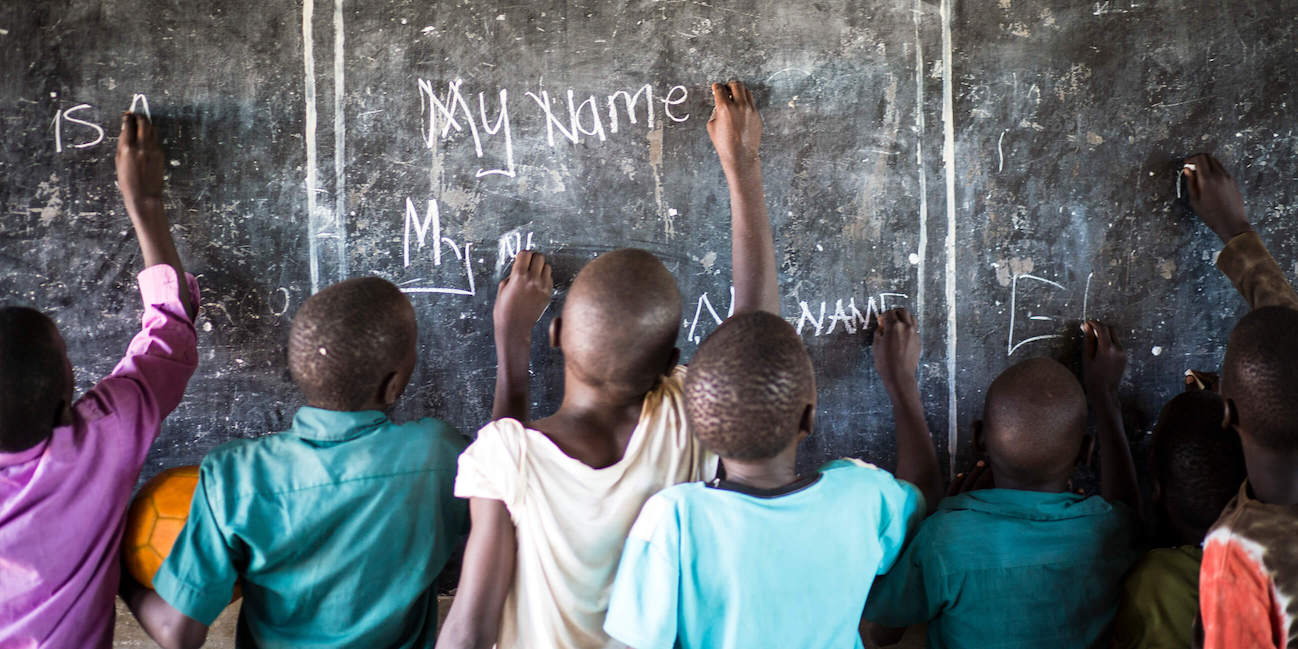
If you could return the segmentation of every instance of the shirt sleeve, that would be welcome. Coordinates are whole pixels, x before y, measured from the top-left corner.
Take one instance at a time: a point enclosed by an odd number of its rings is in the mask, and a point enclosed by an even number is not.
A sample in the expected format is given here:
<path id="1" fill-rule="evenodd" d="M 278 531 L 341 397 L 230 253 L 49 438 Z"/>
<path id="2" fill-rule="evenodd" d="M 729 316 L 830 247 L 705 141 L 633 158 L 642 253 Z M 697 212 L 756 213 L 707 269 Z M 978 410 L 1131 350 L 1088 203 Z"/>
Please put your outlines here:
<path id="1" fill-rule="evenodd" d="M 219 486 L 209 463 L 205 461 L 200 468 L 200 475 L 186 523 L 154 578 L 154 590 L 173 608 L 209 627 L 231 601 L 233 590 L 238 574 L 236 566 L 239 557 L 222 527 L 218 511 L 213 502 Z"/>
<path id="2" fill-rule="evenodd" d="M 630 532 L 624 548 L 612 589 L 604 629 L 609 636 L 636 649 L 672 649 L 675 645 L 679 615 L 680 555 L 680 521 L 672 502 L 659 496 L 655 496 L 646 502 Z"/>
<path id="3" fill-rule="evenodd" d="M 476 440 L 470 444 L 459 457 L 457 474 L 455 479 L 454 494 L 458 499 L 483 498 L 503 501 L 512 514 L 521 499 L 520 486 L 525 479 L 526 466 L 524 460 L 525 454 L 524 437 L 526 432 L 520 423 L 512 419 L 502 419 L 490 423 L 479 430 Z"/>
<path id="4" fill-rule="evenodd" d="M 1218 257 L 1217 266 L 1227 276 L 1253 309 L 1268 306 L 1282 306 L 1298 309 L 1298 297 L 1280 267 L 1268 251 L 1257 233 L 1251 231 L 1237 235 L 1228 242 Z"/>
<path id="5" fill-rule="evenodd" d="M 887 477 L 880 485 L 879 492 L 881 516 L 879 522 L 878 535 L 883 554 L 876 574 L 884 574 L 891 569 L 923 519 L 927 509 L 924 497 L 916 486 L 906 481 L 898 479 L 881 470 Z"/>
<path id="6" fill-rule="evenodd" d="M 195 328 L 180 300 L 178 279 L 174 268 L 161 263 L 146 269 L 137 275 L 144 308 L 141 327 L 112 373 L 102 380 L 83 399 L 83 411 L 95 416 L 114 415 L 121 423 L 120 432 L 135 443 L 137 459 L 142 462 L 158 432 L 161 422 L 180 402 L 188 382 L 197 367 L 197 352 Z M 192 301 L 197 303 L 199 288 L 193 276 L 185 274 Z"/>
<path id="7" fill-rule="evenodd" d="M 1274 598 L 1270 579 L 1260 564 L 1260 557 L 1219 529 L 1208 536 L 1201 565 L 1199 591 L 1204 649 L 1235 649 L 1241 647 L 1275 647 L 1275 638 L 1282 638 L 1284 631 L 1277 627 L 1280 622 L 1274 613 L 1281 610 Z"/>
<path id="8" fill-rule="evenodd" d="M 864 613 L 865 619 L 875 623 L 893 627 L 903 627 L 932 619 L 940 611 L 942 604 L 942 595 L 924 551 L 926 545 L 922 529 L 887 571 L 872 583 Z"/>

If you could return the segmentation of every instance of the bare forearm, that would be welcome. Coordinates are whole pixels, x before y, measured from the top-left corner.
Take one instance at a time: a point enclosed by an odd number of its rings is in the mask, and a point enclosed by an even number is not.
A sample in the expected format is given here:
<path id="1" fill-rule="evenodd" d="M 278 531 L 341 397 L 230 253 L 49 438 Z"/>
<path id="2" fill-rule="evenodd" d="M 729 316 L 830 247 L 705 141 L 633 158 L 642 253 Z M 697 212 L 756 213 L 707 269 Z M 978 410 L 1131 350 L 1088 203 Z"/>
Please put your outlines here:
<path id="1" fill-rule="evenodd" d="M 732 231 L 732 259 L 735 291 L 734 304 L 736 313 L 759 310 L 780 314 L 780 305 L 771 226 L 766 208 L 760 160 L 753 160 L 741 166 L 725 169 L 730 195 Z"/>
<path id="2" fill-rule="evenodd" d="M 498 332 L 496 336 L 497 363 L 496 384 L 493 406 L 492 419 L 512 418 L 521 421 L 526 421 L 529 414 L 529 390 L 530 336 L 521 337 Z"/>
<path id="3" fill-rule="evenodd" d="M 161 646 L 167 649 L 187 649 L 202 646 L 206 639 L 207 627 L 181 613 L 172 607 L 155 592 L 132 582 L 129 586 L 124 583 L 121 595 L 128 608 L 148 635 Z"/>
<path id="4" fill-rule="evenodd" d="M 147 198 L 126 202 L 126 208 L 131 220 L 139 243 L 146 268 L 163 264 L 171 266 L 177 274 L 180 298 L 191 320 L 195 317 L 196 310 L 189 294 L 184 268 L 175 245 L 161 199 L 157 198 Z"/>
<path id="5" fill-rule="evenodd" d="M 896 477 L 916 485 L 924 496 L 928 510 L 933 511 L 942 495 L 941 475 L 932 438 L 925 418 L 917 383 L 912 383 L 888 389 L 894 412 L 898 453 Z"/>
<path id="6" fill-rule="evenodd" d="M 1132 507 L 1136 512 L 1140 512 L 1140 497 L 1134 462 L 1124 433 L 1119 402 L 1116 394 L 1105 392 L 1091 396 L 1090 403 L 1096 419 L 1096 431 L 1101 463 L 1101 491 L 1104 498 L 1111 501 L 1122 502 Z"/>

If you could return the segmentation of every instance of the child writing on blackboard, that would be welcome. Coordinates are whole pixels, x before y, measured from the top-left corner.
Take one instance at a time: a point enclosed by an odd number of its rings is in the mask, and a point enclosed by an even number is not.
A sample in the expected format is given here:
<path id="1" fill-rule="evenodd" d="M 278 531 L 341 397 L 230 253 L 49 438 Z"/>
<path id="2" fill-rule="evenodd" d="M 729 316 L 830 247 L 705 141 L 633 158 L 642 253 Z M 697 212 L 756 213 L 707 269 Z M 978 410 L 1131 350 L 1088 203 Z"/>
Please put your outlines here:
<path id="1" fill-rule="evenodd" d="M 670 487 L 647 501 L 632 529 L 623 552 L 605 624 L 608 634 L 636 649 L 735 647 L 859 647 L 862 611 L 873 580 L 892 566 L 915 527 L 940 496 L 941 480 L 934 447 L 924 418 L 916 378 L 920 347 L 914 319 L 901 309 L 880 315 L 874 342 L 874 359 L 897 414 L 898 476 L 856 460 L 836 460 L 804 476 L 796 472 L 797 445 L 814 430 L 816 395 L 811 359 L 793 327 L 774 312 L 761 310 L 733 315 L 698 348 L 684 386 L 690 432 L 722 458 L 725 478 Z"/>
<path id="2" fill-rule="evenodd" d="M 438 616 L 435 580 L 466 527 L 465 505 L 451 495 L 456 459 L 466 442 L 451 426 L 430 417 L 397 425 L 385 414 L 401 396 L 415 366 L 417 327 L 411 302 L 394 284 L 375 277 L 359 277 L 335 284 L 308 298 L 293 318 L 288 347 L 289 372 L 309 403 L 296 412 L 290 430 L 258 438 L 234 441 L 217 448 L 204 458 L 187 522 L 154 579 L 155 593 L 130 582 L 122 595 L 146 631 L 165 648 L 201 646 L 209 626 L 230 601 L 237 580 L 243 593 L 238 630 L 239 646 L 357 648 L 430 646 L 435 638 Z M 525 264 L 516 264 L 515 288 L 540 283 L 540 269 L 528 276 Z"/>
<path id="3" fill-rule="evenodd" d="M 1199 581 L 1200 635 L 1195 639 L 1208 649 L 1232 649 L 1238 647 L 1281 647 L 1298 645 L 1298 367 L 1298 296 L 1247 220 L 1240 189 L 1218 160 L 1206 154 L 1187 159 L 1183 168 L 1192 209 L 1225 243 L 1216 263 L 1246 299 L 1252 311 L 1237 324 L 1229 338 L 1221 376 L 1222 407 L 1220 421 L 1239 434 L 1248 477 L 1205 538 Z"/>
<path id="4" fill-rule="evenodd" d="M 1020 362 L 1001 373 L 987 390 L 982 424 L 975 432 L 975 443 L 989 458 L 978 469 L 953 483 L 952 493 L 922 525 L 891 571 L 876 581 L 865 610 L 866 619 L 893 628 L 927 621 L 928 646 L 934 649 L 968 649 L 1001 646 L 1087 649 L 1107 645 L 1123 576 L 1138 554 L 1139 490 L 1118 407 L 1117 390 L 1127 359 L 1112 328 L 1096 322 L 1085 323 L 1084 369 L 1086 393 L 1070 370 L 1054 359 L 1038 358 Z M 1068 490 L 1075 465 L 1083 455 L 1088 399 L 1095 413 L 1101 465 L 1101 496 L 1082 496 Z M 967 485 L 982 487 L 988 470 L 993 487 L 958 493 Z"/>
<path id="5" fill-rule="evenodd" d="M 140 246 L 145 268 L 137 277 L 144 308 L 142 327 L 113 371 L 78 400 L 73 401 L 73 377 L 64 342 L 54 322 L 34 309 L 15 306 L 0 308 L 0 646 L 52 648 L 110 647 L 119 574 L 118 553 L 127 506 L 142 466 L 163 419 L 178 405 L 197 364 L 196 334 L 193 324 L 199 290 L 193 277 L 185 273 L 169 230 L 162 197 L 163 157 L 152 123 L 144 115 L 124 114 L 116 154 L 118 185 Z"/>
<path id="6" fill-rule="evenodd" d="M 1191 646 L 1191 634 L 1198 609 L 1198 581 L 1203 550 L 1201 544 L 1207 532 L 1245 480 L 1244 458 L 1238 434 L 1222 425 L 1223 400 L 1215 391 L 1193 387 L 1170 400 L 1162 409 L 1153 432 L 1149 461 L 1154 509 L 1159 531 L 1156 547 L 1145 554 L 1127 574 L 1114 623 L 1114 649 L 1137 649 L 1186 648 Z"/>
<path id="7" fill-rule="evenodd" d="M 495 413 L 511 415 L 485 426 L 461 458 L 455 494 L 470 499 L 472 526 L 455 601 L 438 642 L 438 648 L 589 648 L 622 646 L 603 631 L 609 591 L 628 530 L 646 500 L 665 486 L 712 477 L 717 463 L 686 430 L 679 351 L 675 347 L 681 320 L 681 298 L 674 277 L 652 254 L 639 250 L 616 250 L 587 263 L 574 280 L 561 313 L 551 324 L 550 342 L 564 353 L 564 396 L 559 410 L 549 417 L 526 423 L 526 383 L 529 328 L 517 327 L 510 336 L 496 336 L 501 375 L 521 375 L 521 380 L 501 381 L 496 403 L 513 404 Z M 741 83 L 713 86 L 717 103 L 709 130 L 730 184 L 734 257 L 734 307 L 737 314 L 779 302 L 771 240 L 757 155 L 760 125 L 750 93 Z"/>

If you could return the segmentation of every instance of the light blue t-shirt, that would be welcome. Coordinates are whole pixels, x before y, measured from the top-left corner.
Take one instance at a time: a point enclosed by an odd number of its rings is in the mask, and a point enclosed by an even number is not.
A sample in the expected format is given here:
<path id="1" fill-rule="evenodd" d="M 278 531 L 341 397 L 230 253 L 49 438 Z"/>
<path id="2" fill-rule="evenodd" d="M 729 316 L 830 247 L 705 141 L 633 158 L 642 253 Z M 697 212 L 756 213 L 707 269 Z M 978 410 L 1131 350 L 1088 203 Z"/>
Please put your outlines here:
<path id="1" fill-rule="evenodd" d="M 907 538 L 925 512 L 924 500 L 917 488 L 880 469 L 855 460 L 836 460 L 822 467 L 821 472 L 782 490 L 760 491 L 719 483 L 688 483 L 667 488 L 647 501 L 630 533 L 622 555 L 604 627 L 610 636 L 637 649 L 791 647 L 845 648 L 862 647 L 857 629 L 873 578 L 887 571 L 898 557 Z"/>

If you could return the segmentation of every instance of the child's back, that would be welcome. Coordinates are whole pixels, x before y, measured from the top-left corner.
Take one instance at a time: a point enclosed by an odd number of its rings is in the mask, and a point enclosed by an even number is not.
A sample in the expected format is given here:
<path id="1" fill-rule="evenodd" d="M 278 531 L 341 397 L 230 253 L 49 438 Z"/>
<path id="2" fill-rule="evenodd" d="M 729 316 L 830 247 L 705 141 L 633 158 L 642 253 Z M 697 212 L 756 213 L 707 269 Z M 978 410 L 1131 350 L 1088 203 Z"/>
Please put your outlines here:
<path id="1" fill-rule="evenodd" d="M 685 426 L 681 382 L 684 370 L 673 370 L 675 339 L 680 316 L 680 302 L 674 279 L 656 258 L 643 251 L 622 249 L 599 257 L 580 272 L 569 294 L 558 333 L 565 356 L 565 410 L 527 426 L 514 419 L 500 419 L 484 427 L 461 458 L 456 496 L 497 501 L 507 507 L 518 537 L 515 578 L 502 612 L 499 646 L 602 646 L 609 641 L 601 632 L 607 595 L 626 535 L 646 499 L 666 486 L 701 478 L 705 465 L 702 448 L 691 438 Z M 573 407 L 572 400 L 610 398 L 615 406 L 593 413 Z"/>
<path id="2" fill-rule="evenodd" d="M 1191 645 L 1191 633 L 1198 610 L 1198 589 L 1203 537 L 1245 480 L 1244 460 L 1238 434 L 1221 426 L 1222 400 L 1218 394 L 1203 390 L 1181 393 L 1164 406 L 1152 436 L 1150 470 L 1160 546 L 1148 552 L 1133 567 L 1124 580 L 1122 597 L 1114 624 L 1114 649 L 1183 649 Z"/>
<path id="3" fill-rule="evenodd" d="M 1204 646 L 1210 649 L 1232 649 L 1236 647 L 1289 647 L 1298 645 L 1298 337 L 1298 311 L 1282 306 L 1266 306 L 1250 312 L 1232 331 L 1223 365 L 1222 392 L 1229 409 L 1227 415 L 1241 437 L 1248 477 L 1206 537 L 1200 577 L 1200 604 L 1204 633 Z"/>
<path id="4" fill-rule="evenodd" d="M 154 581 L 155 589 L 171 606 L 208 625 L 227 605 L 237 580 L 244 596 L 239 632 L 260 647 L 301 647 L 324 641 L 329 647 L 426 647 L 436 635 L 437 595 L 432 585 L 465 525 L 464 510 L 451 496 L 456 456 L 466 443 L 450 426 L 431 418 L 396 425 L 379 411 L 341 412 L 303 406 L 287 432 L 225 444 L 205 457 L 200 470 L 201 502 L 192 507 L 190 520 Z"/>
<path id="5" fill-rule="evenodd" d="M 256 439 L 231 442 L 205 457 L 188 520 L 154 580 L 156 594 L 133 592 L 126 599 L 146 629 L 165 646 L 194 645 L 229 602 L 237 581 L 243 594 L 238 633 L 241 645 L 264 647 L 424 647 L 433 641 L 438 620 L 434 581 L 465 527 L 464 504 L 451 497 L 456 457 L 466 442 L 449 426 L 431 418 L 396 425 L 384 413 L 402 394 L 415 364 L 416 325 L 410 301 L 392 284 L 377 278 L 357 278 L 331 286 L 308 299 L 294 317 L 289 347 L 289 369 L 311 405 L 298 409 L 290 430 Z"/>
<path id="6" fill-rule="evenodd" d="M 142 116 L 124 116 L 118 154 L 119 182 L 142 248 L 146 269 L 137 276 L 144 305 L 143 326 L 114 370 L 73 405 L 73 379 L 64 344 L 53 322 L 34 310 L 17 307 L 0 308 L 0 490 L 0 647 L 78 648 L 110 646 L 119 572 L 118 553 L 127 505 L 150 446 L 164 417 L 178 405 L 197 364 L 196 337 L 192 320 L 198 289 L 193 277 L 183 273 L 161 206 L 161 156 L 150 124 Z M 152 184 L 140 178 L 156 172 Z"/>
<path id="7" fill-rule="evenodd" d="M 870 596 L 865 615 L 874 622 L 897 627 L 927 620 L 929 644 L 933 649 L 996 647 L 1090 648 L 1103 642 L 1118 600 L 1122 577 L 1135 558 L 1139 526 L 1134 509 L 1098 496 L 1086 497 L 1067 491 L 1069 475 L 1081 451 L 1086 419 L 1086 402 L 1079 383 L 1063 365 L 1049 359 L 1031 359 L 1007 369 L 989 387 L 980 442 L 984 442 L 997 488 L 972 491 L 944 499 L 925 522 L 891 572 L 880 579 Z M 1106 458 L 1104 471 L 1121 472 L 1120 462 Z M 1128 493 L 1135 485 L 1134 471 L 1123 486 Z"/>
<path id="8" fill-rule="evenodd" d="M 860 617 L 873 579 L 891 566 L 926 508 L 920 490 L 882 470 L 855 460 L 837 460 L 806 476 L 796 474 L 796 445 L 812 431 L 815 406 L 815 384 L 809 357 L 792 326 L 773 313 L 759 311 L 734 315 L 705 341 L 694 358 L 686 385 L 691 432 L 706 446 L 720 455 L 728 478 L 674 486 L 653 497 L 645 505 L 628 538 L 614 586 L 605 628 L 613 637 L 638 649 L 774 647 L 860 647 Z M 918 351 L 918 335 L 898 323 L 896 330 L 876 334 L 876 359 L 882 354 L 881 338 L 913 336 L 913 350 Z M 929 442 L 924 463 L 937 476 L 936 457 Z M 910 432 L 927 436 L 927 428 Z"/>

